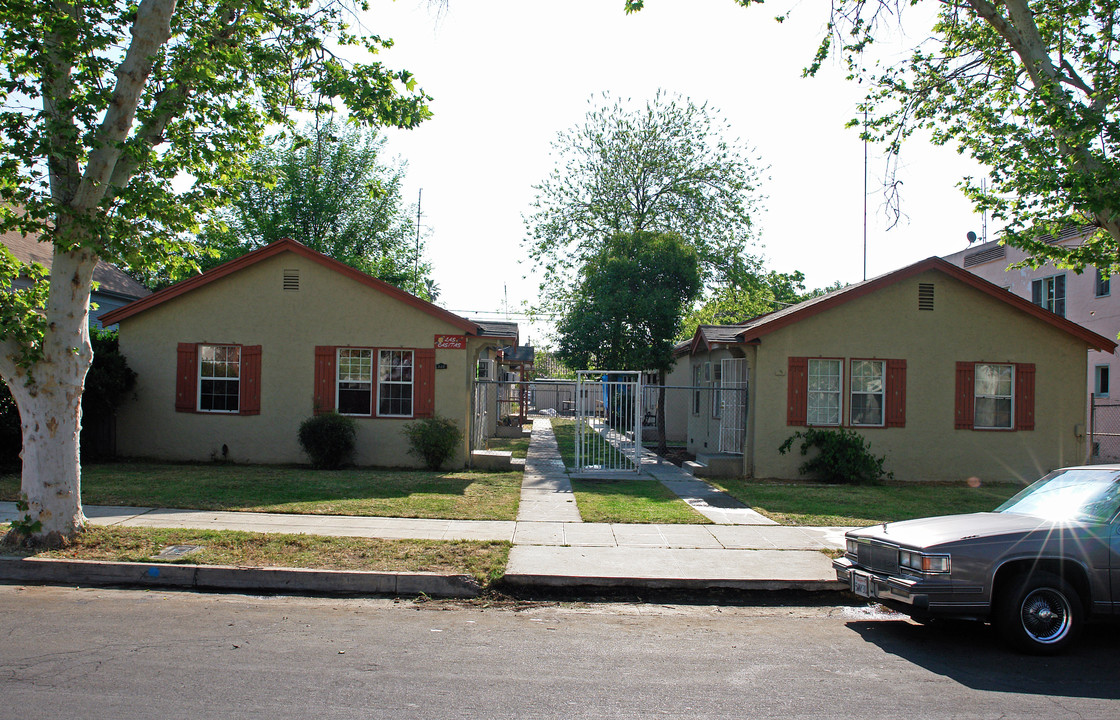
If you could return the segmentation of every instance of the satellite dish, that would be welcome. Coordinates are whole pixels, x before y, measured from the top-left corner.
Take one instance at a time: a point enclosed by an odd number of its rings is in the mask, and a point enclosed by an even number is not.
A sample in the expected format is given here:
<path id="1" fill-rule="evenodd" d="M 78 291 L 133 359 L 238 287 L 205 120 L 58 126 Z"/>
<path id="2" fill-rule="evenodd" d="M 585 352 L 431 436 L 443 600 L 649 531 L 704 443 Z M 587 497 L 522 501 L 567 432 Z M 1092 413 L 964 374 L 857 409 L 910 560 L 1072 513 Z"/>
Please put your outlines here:
<path id="1" fill-rule="evenodd" d="M 979 239 L 974 231 L 969 231 L 966 236 L 969 244 L 970 245 L 976 242 Z"/>

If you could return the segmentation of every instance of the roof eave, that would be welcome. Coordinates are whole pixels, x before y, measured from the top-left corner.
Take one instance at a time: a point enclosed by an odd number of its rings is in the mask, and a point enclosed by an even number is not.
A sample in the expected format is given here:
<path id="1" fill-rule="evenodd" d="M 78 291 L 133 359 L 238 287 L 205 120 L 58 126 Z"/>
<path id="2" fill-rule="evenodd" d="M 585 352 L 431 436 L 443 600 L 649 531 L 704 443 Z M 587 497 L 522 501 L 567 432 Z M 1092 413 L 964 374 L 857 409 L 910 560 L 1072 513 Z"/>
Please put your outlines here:
<path id="1" fill-rule="evenodd" d="M 201 274 L 184 280 L 101 316 L 102 323 L 114 324 L 239 271 L 283 252 L 289 251 L 309 259 L 432 315 L 444 320 L 468 334 L 478 336 L 479 326 L 472 321 L 454 314 L 390 284 L 369 275 L 292 240 L 285 238 L 216 267 Z"/>

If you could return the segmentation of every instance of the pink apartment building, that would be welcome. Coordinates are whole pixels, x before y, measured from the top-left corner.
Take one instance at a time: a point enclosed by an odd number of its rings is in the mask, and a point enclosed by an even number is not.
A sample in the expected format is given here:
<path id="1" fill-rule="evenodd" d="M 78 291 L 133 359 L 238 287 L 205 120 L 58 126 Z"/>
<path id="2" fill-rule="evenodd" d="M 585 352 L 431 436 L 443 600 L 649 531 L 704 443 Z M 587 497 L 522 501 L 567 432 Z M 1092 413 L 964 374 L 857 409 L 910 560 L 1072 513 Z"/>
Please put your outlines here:
<path id="1" fill-rule="evenodd" d="M 950 263 L 963 268 L 1009 291 L 1110 339 L 1120 336 L 1120 285 L 1113 290 L 1110 277 L 1104 276 L 1095 268 L 1086 268 L 1081 274 L 1047 264 L 1035 269 L 1009 267 L 1026 258 L 1026 253 L 1018 248 L 1001 245 L 995 240 L 973 245 L 944 259 Z M 1115 376 L 1120 384 L 1120 358 L 1119 354 L 1089 350 L 1087 391 L 1100 400 L 1109 398 L 1112 393 L 1120 401 L 1120 386 L 1111 391 L 1111 378 Z M 1050 241 L 1069 247 L 1078 246 L 1085 234 L 1082 229 L 1070 229 Z"/>

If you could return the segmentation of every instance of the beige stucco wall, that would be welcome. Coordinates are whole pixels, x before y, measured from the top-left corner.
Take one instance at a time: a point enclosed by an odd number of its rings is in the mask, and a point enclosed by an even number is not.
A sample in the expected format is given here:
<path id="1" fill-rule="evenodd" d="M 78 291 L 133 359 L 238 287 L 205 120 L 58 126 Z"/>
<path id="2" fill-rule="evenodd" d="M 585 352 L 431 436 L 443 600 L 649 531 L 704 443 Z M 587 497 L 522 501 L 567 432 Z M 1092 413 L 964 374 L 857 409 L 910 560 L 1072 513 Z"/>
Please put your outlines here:
<path id="1" fill-rule="evenodd" d="M 432 348 L 435 334 L 464 334 L 453 325 L 302 256 L 286 251 L 120 322 L 120 348 L 138 375 L 135 398 L 121 408 L 118 425 L 118 450 L 122 455 L 178 460 L 208 460 L 220 457 L 223 444 L 229 448 L 228 458 L 234 462 L 287 463 L 307 462 L 296 440 L 299 424 L 312 414 L 315 345 L 391 348 Z M 176 350 L 180 342 L 261 345 L 261 414 L 249 416 L 175 412 Z M 454 466 L 466 463 L 471 387 L 481 339 L 469 338 L 466 350 L 436 349 L 435 406 L 437 414 L 453 419 L 463 432 L 464 441 Z M 409 454 L 401 428 L 411 420 L 358 418 L 357 465 L 414 466 L 420 463 Z M 282 290 L 283 271 L 294 269 L 300 272 L 300 291 Z"/>
<path id="2" fill-rule="evenodd" d="M 933 271 L 905 280 L 763 336 L 754 357 L 749 359 L 751 400 L 744 473 L 758 477 L 795 478 L 803 458 L 797 453 L 781 456 L 776 449 L 799 428 L 786 425 L 788 357 L 795 356 L 845 358 L 845 373 L 849 373 L 849 359 L 905 359 L 907 363 L 906 424 L 905 428 L 861 428 L 875 455 L 886 455 L 886 467 L 901 481 L 983 480 L 1033 480 L 1052 468 L 1085 461 L 1084 429 L 1087 346 L 1069 334 L 939 272 Z M 1034 431 L 991 431 L 957 430 L 954 426 L 955 373 L 957 361 L 1036 364 Z M 918 311 L 918 283 L 935 284 L 935 310 Z"/>

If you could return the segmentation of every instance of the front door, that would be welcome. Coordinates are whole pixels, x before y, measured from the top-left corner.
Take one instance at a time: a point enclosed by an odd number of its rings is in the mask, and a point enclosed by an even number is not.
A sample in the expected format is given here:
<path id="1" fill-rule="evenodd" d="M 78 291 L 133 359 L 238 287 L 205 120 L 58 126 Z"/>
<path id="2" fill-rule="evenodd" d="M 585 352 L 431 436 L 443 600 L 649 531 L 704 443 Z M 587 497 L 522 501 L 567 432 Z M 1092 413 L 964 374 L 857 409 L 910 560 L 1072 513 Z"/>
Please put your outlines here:
<path id="1" fill-rule="evenodd" d="M 718 403 L 719 421 L 719 449 L 720 453 L 743 454 L 745 441 L 748 400 L 748 376 L 745 358 L 725 358 L 720 361 L 720 384 L 712 401 Z"/>

